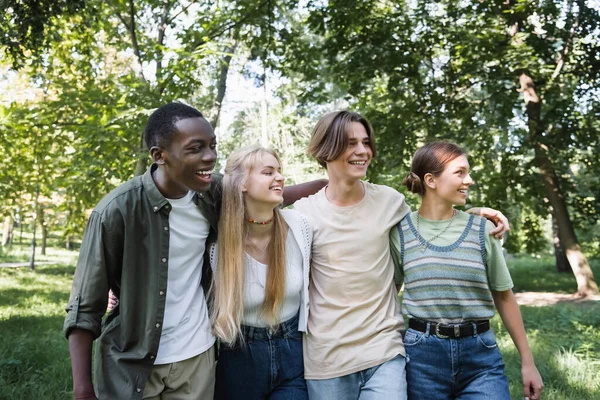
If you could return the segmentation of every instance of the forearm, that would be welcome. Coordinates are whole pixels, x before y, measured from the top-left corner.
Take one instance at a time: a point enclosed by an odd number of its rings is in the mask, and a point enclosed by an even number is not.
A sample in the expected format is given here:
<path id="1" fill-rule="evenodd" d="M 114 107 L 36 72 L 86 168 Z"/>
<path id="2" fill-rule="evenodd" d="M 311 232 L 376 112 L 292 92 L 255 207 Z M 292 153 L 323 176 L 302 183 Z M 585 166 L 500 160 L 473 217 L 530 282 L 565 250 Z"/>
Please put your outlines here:
<path id="1" fill-rule="evenodd" d="M 284 197 L 283 206 L 287 206 L 292 204 L 303 197 L 307 197 L 318 192 L 320 190 L 327 185 L 328 181 L 327 179 L 320 179 L 312 181 L 295 185 L 285 187 L 283 197 Z"/>
<path id="2" fill-rule="evenodd" d="M 529 365 L 534 364 L 534 362 L 530 347 L 528 342 L 520 310 L 513 292 L 510 290 L 505 291 L 492 291 L 495 305 L 504 324 L 515 345 L 521 356 L 522 364 L 525 365 Z"/>
<path id="3" fill-rule="evenodd" d="M 73 380 L 73 391 L 75 398 L 95 398 L 94 393 L 91 370 L 92 350 L 93 337 L 90 331 L 79 329 L 73 329 L 68 336 Z"/>

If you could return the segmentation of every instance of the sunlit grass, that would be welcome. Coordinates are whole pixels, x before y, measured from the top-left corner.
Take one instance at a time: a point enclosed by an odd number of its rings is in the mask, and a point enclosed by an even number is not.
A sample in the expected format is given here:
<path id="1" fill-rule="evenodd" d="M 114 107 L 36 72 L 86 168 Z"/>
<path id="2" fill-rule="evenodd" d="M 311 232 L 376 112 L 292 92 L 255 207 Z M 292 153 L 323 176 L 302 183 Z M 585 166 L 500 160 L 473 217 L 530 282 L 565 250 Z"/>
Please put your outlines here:
<path id="1" fill-rule="evenodd" d="M 515 286 L 513 290 L 516 292 L 530 291 L 539 292 L 574 293 L 577 291 L 577 284 L 573 273 L 558 273 L 554 265 L 554 259 L 549 257 L 542 258 L 522 257 L 508 259 L 508 264 Z M 600 260 L 589 260 L 591 267 L 596 279 L 600 279 Z"/>

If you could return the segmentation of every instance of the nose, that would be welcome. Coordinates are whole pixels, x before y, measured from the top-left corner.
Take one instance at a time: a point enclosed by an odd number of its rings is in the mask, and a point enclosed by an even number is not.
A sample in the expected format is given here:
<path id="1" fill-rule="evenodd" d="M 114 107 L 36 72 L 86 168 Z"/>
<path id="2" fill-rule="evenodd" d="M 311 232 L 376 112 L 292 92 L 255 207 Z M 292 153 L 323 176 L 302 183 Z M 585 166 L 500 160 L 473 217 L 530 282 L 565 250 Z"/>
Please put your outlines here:
<path id="1" fill-rule="evenodd" d="M 285 175 L 284 177 L 281 173 L 277 172 L 276 175 L 276 181 L 283 182 L 285 181 Z"/>
<path id="2" fill-rule="evenodd" d="M 470 174 L 467 174 L 463 182 L 465 185 L 469 185 L 469 186 L 473 184 L 474 182 Z"/>
<path id="3" fill-rule="evenodd" d="M 366 153 L 366 148 L 364 144 L 365 143 L 360 142 L 356 145 L 355 150 L 355 154 L 362 154 Z"/>
<path id="4" fill-rule="evenodd" d="M 206 163 L 215 163 L 217 158 L 217 154 L 216 149 L 211 148 L 207 148 L 202 154 L 202 161 Z"/>

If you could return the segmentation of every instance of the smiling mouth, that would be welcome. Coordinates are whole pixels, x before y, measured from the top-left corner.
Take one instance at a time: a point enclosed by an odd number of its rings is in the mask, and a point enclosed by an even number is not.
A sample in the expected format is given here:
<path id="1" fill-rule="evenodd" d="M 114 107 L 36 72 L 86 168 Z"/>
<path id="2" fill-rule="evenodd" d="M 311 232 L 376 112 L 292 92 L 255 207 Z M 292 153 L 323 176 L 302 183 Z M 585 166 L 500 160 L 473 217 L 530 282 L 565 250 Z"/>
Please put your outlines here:
<path id="1" fill-rule="evenodd" d="M 457 191 L 463 194 L 466 195 L 468 194 L 468 190 L 464 189 L 465 190 L 459 190 Z"/>
<path id="2" fill-rule="evenodd" d="M 358 165 L 362 166 L 366 165 L 366 161 L 350 161 L 348 162 L 352 165 Z"/>
<path id="3" fill-rule="evenodd" d="M 281 193 L 283 192 L 283 187 L 281 186 L 274 186 L 270 187 L 270 190 L 275 191 Z"/>
<path id="4" fill-rule="evenodd" d="M 211 170 L 199 170 L 195 171 L 195 174 L 203 178 L 207 179 L 211 178 L 212 174 L 214 173 L 214 169 L 209 169 Z"/>

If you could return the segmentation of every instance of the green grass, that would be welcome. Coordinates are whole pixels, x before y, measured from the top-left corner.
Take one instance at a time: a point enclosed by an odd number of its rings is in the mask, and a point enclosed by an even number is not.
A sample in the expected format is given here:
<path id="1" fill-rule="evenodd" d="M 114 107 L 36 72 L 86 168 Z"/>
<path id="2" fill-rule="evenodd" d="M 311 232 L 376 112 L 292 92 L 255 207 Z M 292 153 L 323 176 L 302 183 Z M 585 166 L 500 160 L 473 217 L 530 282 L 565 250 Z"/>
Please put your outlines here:
<path id="1" fill-rule="evenodd" d="M 70 251 L 63 248 L 51 247 L 47 247 L 45 256 L 41 254 L 41 248 L 38 243 L 36 250 L 35 262 L 46 262 L 69 263 L 75 263 L 78 252 L 76 251 Z M 31 243 L 26 244 L 13 244 L 12 246 L 0 247 L 0 263 L 27 262 L 29 261 L 31 253 Z"/>
<path id="2" fill-rule="evenodd" d="M 0 268 L 0 330 L 2 339 L 0 345 L 0 399 L 19 399 L 23 400 L 36 399 L 72 399 L 72 384 L 67 341 L 63 337 L 61 331 L 65 315 L 64 308 L 68 299 L 74 266 L 58 265 L 44 265 L 32 271 L 27 268 Z"/>
<path id="3" fill-rule="evenodd" d="M 520 257 L 509 260 L 508 265 L 515 285 L 514 292 L 532 291 L 537 292 L 572 293 L 577 292 L 577 283 L 572 273 L 558 273 L 555 268 L 553 258 L 543 258 Z M 600 260 L 589 260 L 593 272 L 596 280 L 600 282 Z"/>
<path id="4" fill-rule="evenodd" d="M 40 265 L 34 272 L 26 268 L 0 268 L 0 389 L 0 400 L 72 399 L 72 384 L 67 342 L 62 335 L 62 326 L 64 318 L 64 307 L 67 301 L 74 269 L 73 264 Z M 600 305 L 597 301 L 577 304 L 561 304 L 544 307 L 521 307 L 529 339 L 537 365 L 544 379 L 545 385 L 543 400 L 600 400 Z M 510 263 L 516 286 L 522 290 L 551 291 L 568 293 L 574 291 L 574 278 L 555 273 L 550 260 L 517 259 Z M 520 367 L 520 358 L 498 316 L 491 321 L 506 364 L 506 372 L 511 384 L 511 394 L 514 399 L 522 399 Z M 600 278 L 597 261 L 594 265 L 595 276 Z"/>

